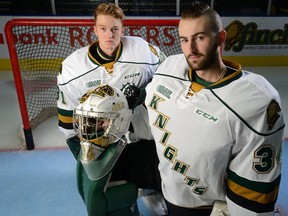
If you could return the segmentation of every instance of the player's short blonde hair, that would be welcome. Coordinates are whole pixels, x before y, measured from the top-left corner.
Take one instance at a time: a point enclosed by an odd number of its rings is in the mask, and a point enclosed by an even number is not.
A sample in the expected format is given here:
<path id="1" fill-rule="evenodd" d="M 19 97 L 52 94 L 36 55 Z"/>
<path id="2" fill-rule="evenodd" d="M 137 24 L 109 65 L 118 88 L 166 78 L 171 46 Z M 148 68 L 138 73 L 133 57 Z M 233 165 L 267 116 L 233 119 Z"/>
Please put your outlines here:
<path id="1" fill-rule="evenodd" d="M 116 19 L 120 20 L 122 23 L 123 24 L 125 17 L 125 15 L 123 11 L 119 6 L 112 3 L 103 3 L 99 5 L 98 5 L 94 12 L 94 21 L 96 22 L 98 14 L 99 15 L 109 15 L 115 18 Z"/>

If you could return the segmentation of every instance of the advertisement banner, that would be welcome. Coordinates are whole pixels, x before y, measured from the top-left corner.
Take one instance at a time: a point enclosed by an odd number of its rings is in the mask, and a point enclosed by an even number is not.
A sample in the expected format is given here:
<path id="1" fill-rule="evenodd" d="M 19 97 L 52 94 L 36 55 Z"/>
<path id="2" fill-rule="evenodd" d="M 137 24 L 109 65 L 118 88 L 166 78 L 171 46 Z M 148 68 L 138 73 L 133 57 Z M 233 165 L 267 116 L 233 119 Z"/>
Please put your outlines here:
<path id="1" fill-rule="evenodd" d="M 222 17 L 223 24 L 227 34 L 227 38 L 223 48 L 223 58 L 229 59 L 240 63 L 244 66 L 288 66 L 288 17 Z M 57 36 L 47 25 L 47 29 L 42 29 L 43 33 L 42 35 L 32 34 L 22 34 L 14 35 L 14 37 L 18 43 L 25 43 L 30 46 L 33 45 L 35 52 L 41 51 L 41 46 L 51 46 L 52 50 L 57 43 Z M 9 55 L 6 38 L 5 37 L 4 28 L 7 22 L 16 17 L 8 16 L 0 16 L 0 70 L 11 70 Z M 165 41 L 161 41 L 161 31 L 157 38 L 154 34 L 153 36 L 147 34 L 146 40 L 152 43 L 156 40 L 159 43 L 163 42 L 164 49 L 170 49 L 174 46 L 178 47 L 176 52 L 181 52 L 178 39 L 175 33 L 171 34 L 169 33 L 170 29 L 166 29 L 164 33 L 171 43 Z M 93 32 L 93 28 L 88 32 L 91 37 L 86 36 L 85 40 L 92 42 L 96 38 Z M 76 34 L 73 39 L 72 43 L 81 41 L 80 36 Z M 33 39 L 34 41 L 37 35 L 37 41 L 41 37 L 45 38 L 45 45 L 42 41 L 33 43 Z M 70 40 L 65 41 L 71 45 L 71 36 L 67 36 Z M 40 19 L 53 19 L 50 17 L 39 17 Z M 142 17 L 142 19 L 158 19 L 154 18 Z M 177 19 L 169 17 L 168 20 Z M 79 43 L 80 46 L 88 45 Z M 52 17 L 58 19 L 64 17 Z M 37 19 L 37 17 L 33 17 L 33 19 Z M 86 17 L 87 19 L 91 19 L 90 17 Z M 177 29 L 172 30 L 177 32 Z"/>
<path id="2" fill-rule="evenodd" d="M 227 33 L 227 38 L 223 48 L 223 56 L 231 60 L 239 61 L 242 65 L 255 66 L 288 66 L 288 17 L 225 17 L 222 18 L 225 29 Z"/>

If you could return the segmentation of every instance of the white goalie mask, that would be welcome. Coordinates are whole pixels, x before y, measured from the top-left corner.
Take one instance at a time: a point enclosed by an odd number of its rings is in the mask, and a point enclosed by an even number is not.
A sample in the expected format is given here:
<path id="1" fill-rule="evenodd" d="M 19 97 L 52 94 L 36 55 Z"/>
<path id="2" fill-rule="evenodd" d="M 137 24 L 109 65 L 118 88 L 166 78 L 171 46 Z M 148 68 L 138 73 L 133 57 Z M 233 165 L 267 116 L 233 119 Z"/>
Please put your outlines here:
<path id="1" fill-rule="evenodd" d="M 78 106 L 74 109 L 73 120 L 73 126 L 76 133 L 82 142 L 85 141 L 102 147 L 106 147 L 113 143 L 117 142 L 121 137 L 127 133 L 130 124 L 132 113 L 133 112 L 129 109 L 127 101 L 123 93 L 118 89 L 114 87 L 107 85 L 99 85 L 99 86 L 83 95 Z"/>

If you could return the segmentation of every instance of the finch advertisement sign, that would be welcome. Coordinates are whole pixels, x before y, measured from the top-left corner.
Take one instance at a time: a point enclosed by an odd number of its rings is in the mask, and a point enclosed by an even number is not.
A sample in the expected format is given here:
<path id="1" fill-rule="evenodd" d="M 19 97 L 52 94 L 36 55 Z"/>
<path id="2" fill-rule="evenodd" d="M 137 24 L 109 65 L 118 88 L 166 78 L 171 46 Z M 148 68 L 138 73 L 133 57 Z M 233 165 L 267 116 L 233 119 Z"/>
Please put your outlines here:
<path id="1" fill-rule="evenodd" d="M 227 18 L 223 17 L 223 23 L 227 33 L 227 37 L 223 49 L 223 56 L 234 61 L 236 59 L 244 65 L 272 65 L 288 65 L 288 17 L 239 17 L 235 18 L 231 17 Z"/>

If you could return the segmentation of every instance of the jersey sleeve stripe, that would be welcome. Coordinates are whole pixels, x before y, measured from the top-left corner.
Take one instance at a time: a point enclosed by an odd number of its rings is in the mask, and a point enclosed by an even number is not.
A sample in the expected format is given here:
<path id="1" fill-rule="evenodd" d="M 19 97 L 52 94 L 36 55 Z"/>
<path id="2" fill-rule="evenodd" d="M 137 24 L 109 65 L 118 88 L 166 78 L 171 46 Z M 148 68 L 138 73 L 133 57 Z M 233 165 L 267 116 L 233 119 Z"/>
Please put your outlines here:
<path id="1" fill-rule="evenodd" d="M 67 117 L 73 117 L 73 110 L 66 110 L 58 108 L 58 115 L 64 116 Z"/>
<path id="2" fill-rule="evenodd" d="M 58 83 L 59 86 L 64 86 L 70 83 L 70 82 L 74 82 L 73 81 L 78 79 L 82 77 L 82 76 L 86 76 L 85 75 L 90 73 L 96 70 L 99 66 L 95 67 L 97 68 L 93 68 L 86 72 L 68 81 L 64 83 Z"/>
<path id="3" fill-rule="evenodd" d="M 242 177 L 236 174 L 236 173 L 229 169 L 228 172 L 228 183 L 229 181 L 233 182 L 238 185 L 242 188 L 246 188 L 248 190 L 254 191 L 260 193 L 267 194 L 271 193 L 276 190 L 275 189 L 279 187 L 281 178 L 281 175 L 278 176 L 274 181 L 270 182 L 266 182 L 252 181 Z"/>
<path id="4" fill-rule="evenodd" d="M 285 126 L 285 124 L 279 126 L 279 128 L 277 128 L 271 132 L 269 133 L 263 133 L 259 131 L 258 131 L 255 129 L 247 122 L 231 107 L 219 96 L 211 89 L 210 88 L 211 93 L 226 107 L 240 119 L 238 120 L 240 120 L 252 131 L 257 134 L 261 136 L 269 136 L 278 132 L 279 131 L 283 130 Z"/>
<path id="5" fill-rule="evenodd" d="M 227 196 L 231 201 L 240 206 L 251 211 L 259 213 L 272 212 L 274 211 L 274 208 L 276 200 L 273 201 L 269 203 L 261 203 L 254 200 L 246 199 L 246 198 L 235 193 L 229 188 L 227 188 Z"/>
<path id="6" fill-rule="evenodd" d="M 60 127 L 68 130 L 72 130 L 73 128 L 73 123 L 64 123 L 60 121 L 58 123 L 59 128 Z"/>
<path id="7" fill-rule="evenodd" d="M 273 202 L 276 200 L 278 193 L 278 189 L 280 188 L 276 187 L 272 192 L 268 193 L 260 193 L 256 191 L 248 189 L 239 185 L 234 182 L 230 180 L 228 180 L 228 184 L 227 185 L 229 190 L 234 193 L 245 198 L 249 200 L 253 200 L 260 203 L 265 204 L 272 202 Z"/>
<path id="8" fill-rule="evenodd" d="M 73 111 L 65 110 L 58 108 L 58 121 L 59 119 L 58 125 L 63 128 L 66 129 L 73 129 Z"/>
<path id="9" fill-rule="evenodd" d="M 126 64 L 124 63 L 132 64 L 145 65 L 149 65 L 154 66 L 160 64 L 160 59 L 156 62 L 154 63 L 150 62 L 152 63 L 146 62 L 139 62 L 125 61 L 118 61 L 119 63 L 123 63 Z"/>
<path id="10" fill-rule="evenodd" d="M 58 115 L 59 122 L 60 121 L 64 123 L 73 123 L 73 118 L 71 117 L 63 116 L 59 114 Z"/>

